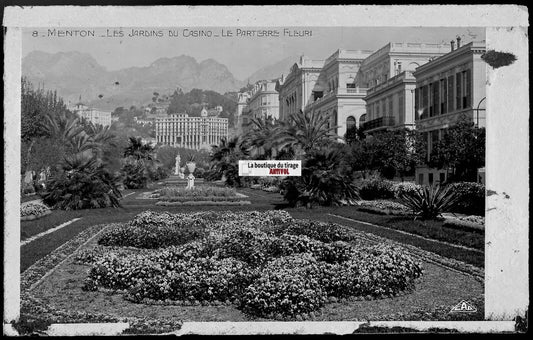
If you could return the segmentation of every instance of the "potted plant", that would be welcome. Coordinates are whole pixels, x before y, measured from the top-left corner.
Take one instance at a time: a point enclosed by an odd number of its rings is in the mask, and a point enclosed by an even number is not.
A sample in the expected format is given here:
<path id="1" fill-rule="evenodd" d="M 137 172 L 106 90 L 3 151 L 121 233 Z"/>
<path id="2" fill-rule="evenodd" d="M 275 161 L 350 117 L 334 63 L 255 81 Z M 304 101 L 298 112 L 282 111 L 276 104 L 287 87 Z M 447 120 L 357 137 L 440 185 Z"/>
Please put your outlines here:
<path id="1" fill-rule="evenodd" d="M 188 170 L 190 174 L 194 173 L 194 171 L 196 167 L 195 159 L 195 155 L 192 153 L 190 154 L 189 154 L 186 165 Z"/>

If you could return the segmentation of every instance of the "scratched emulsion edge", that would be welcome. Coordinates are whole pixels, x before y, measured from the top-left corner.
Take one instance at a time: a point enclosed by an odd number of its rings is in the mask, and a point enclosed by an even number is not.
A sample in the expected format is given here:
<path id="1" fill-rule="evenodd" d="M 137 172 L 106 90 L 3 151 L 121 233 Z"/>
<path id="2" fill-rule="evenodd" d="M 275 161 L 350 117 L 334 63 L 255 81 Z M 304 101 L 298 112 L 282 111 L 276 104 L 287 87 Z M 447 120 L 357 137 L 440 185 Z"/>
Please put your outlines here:
<path id="1" fill-rule="evenodd" d="M 135 21 L 135 26 L 174 26 L 178 21 L 182 25 L 195 26 L 202 25 L 194 19 L 184 18 L 183 14 L 177 11 L 187 11 L 190 16 L 198 16 L 198 12 L 205 9 L 191 8 L 174 8 L 165 13 L 158 11 L 160 15 L 155 17 L 143 16 L 134 18 L 130 16 L 136 9 L 121 9 L 120 15 L 115 15 L 110 11 L 101 16 L 96 17 L 77 14 L 73 17 L 71 12 L 61 15 L 63 8 L 49 8 L 44 12 L 23 13 L 32 15 L 14 19 L 13 14 L 20 16 L 21 12 L 11 13 L 11 27 L 15 23 L 26 22 L 25 27 L 36 26 L 51 26 L 53 22 L 55 26 L 109 26 L 133 26 Z M 394 25 L 401 26 L 417 26 L 421 25 L 435 26 L 440 23 L 434 16 L 428 16 L 427 6 L 421 6 L 413 10 L 419 15 L 419 19 L 412 15 L 413 9 L 408 7 L 399 8 L 393 12 L 382 7 L 384 15 L 376 17 L 376 12 L 367 7 L 352 11 L 346 9 L 329 7 L 320 12 L 320 20 L 307 20 L 317 26 L 351 26 L 356 23 L 361 26 L 390 26 Z M 517 258 L 520 266 L 523 266 L 525 258 L 526 268 L 520 267 L 516 271 L 522 271 L 521 275 L 513 276 L 511 282 L 504 288 L 510 291 L 516 296 L 515 292 L 523 287 L 517 287 L 516 281 L 525 277 L 526 289 L 527 287 L 527 238 L 523 235 L 528 235 L 527 222 L 528 183 L 509 175 L 509 171 L 500 171 L 492 169 L 494 165 L 491 163 L 487 165 L 487 179 L 492 172 L 492 176 L 505 175 L 514 178 L 509 178 L 503 183 L 498 183 L 495 187 L 487 186 L 490 190 L 500 193 L 506 191 L 510 198 L 523 199 L 513 208 L 504 208 L 511 213 L 518 210 L 522 218 L 519 222 L 517 230 L 526 232 L 518 235 L 507 235 L 490 227 L 496 224 L 491 222 L 493 214 L 487 215 L 488 221 L 488 228 L 491 228 L 488 239 L 489 243 L 495 237 L 495 241 L 499 243 L 515 245 L 521 238 L 526 240 L 525 248 L 513 248 L 519 250 Z M 6 141 L 10 140 L 8 144 L 4 145 L 6 152 L 5 159 L 20 159 L 20 138 L 19 134 L 20 128 L 20 39 L 14 38 L 8 35 L 3 46 L 10 46 L 6 49 L 5 59 L 10 68 L 6 70 L 5 84 L 11 89 L 5 94 L 5 112 L 10 112 L 4 126 L 6 134 Z M 11 251 L 4 253 L 10 256 L 4 258 L 4 263 L 9 265 L 5 273 L 16 280 L 10 279 L 9 290 L 4 292 L 4 300 L 10 307 L 3 310 L 8 311 L 12 314 L 5 314 L 4 322 L 12 320 L 18 316 L 20 297 L 6 299 L 6 293 L 14 293 L 19 291 L 19 271 L 20 253 L 18 248 L 20 223 L 18 214 L 19 204 L 19 181 L 18 181 L 20 162 L 19 160 L 14 167 L 10 161 L 10 168 L 5 167 L 6 189 L 5 195 L 9 194 L 9 200 L 3 208 L 10 211 L 10 220 L 4 220 L 5 225 L 9 221 L 10 231 L 14 234 L 9 234 L 10 240 L 16 238 L 15 247 L 11 247 Z M 441 6 L 438 10 L 435 5 L 430 9 L 444 14 L 444 18 L 453 18 L 454 26 L 487 26 L 491 24 L 500 26 L 518 23 L 527 24 L 527 9 L 515 7 L 511 9 L 501 10 L 500 6 L 471 6 L 468 10 L 459 6 L 449 6 L 456 9 L 447 8 L 445 11 Z M 277 15 L 276 22 L 272 22 L 272 16 L 264 22 L 263 17 L 259 20 L 255 15 L 242 17 L 235 22 L 229 23 L 228 20 L 235 20 L 235 16 L 227 12 L 228 16 L 220 16 L 219 10 L 209 9 L 207 16 L 216 14 L 216 20 L 203 24 L 207 26 L 216 24 L 220 26 L 224 25 L 247 26 L 267 26 L 271 25 L 286 26 L 305 26 L 305 21 L 311 17 L 304 15 L 298 15 L 293 18 L 287 18 L 287 12 L 279 12 L 280 8 L 261 8 L 263 14 L 270 11 Z M 487 299 L 490 303 L 485 308 L 488 314 L 491 314 L 493 320 L 501 319 L 505 315 L 512 318 L 515 312 L 521 310 L 528 299 L 527 290 L 518 292 L 527 298 L 516 304 L 514 299 L 509 303 L 501 304 L 501 299 L 508 297 L 501 290 L 503 281 L 502 276 L 490 275 L 486 280 L 491 282 L 490 287 L 499 287 L 485 292 L 491 294 Z M 501 125 L 502 129 L 486 136 L 490 144 L 501 139 L 501 134 L 507 135 L 507 139 L 512 139 L 513 131 L 508 131 L 509 115 L 502 115 L 499 119 L 506 124 Z M 490 266 L 508 265 L 510 261 L 506 258 L 503 262 L 498 256 L 506 256 L 506 251 L 500 253 L 496 248 L 487 261 Z M 512 167 L 527 167 L 527 153 L 520 152 L 520 164 L 512 163 Z M 520 114 L 520 123 L 527 123 L 527 106 L 516 112 Z M 506 152 L 516 155 L 516 149 L 512 143 L 506 147 L 499 146 Z M 502 203 L 487 198 L 489 209 L 492 204 L 499 209 Z M 498 106 L 506 112 L 517 102 L 513 102 Z M 69 16 L 68 25 L 47 15 L 65 18 Z M 527 54 L 520 54 L 515 50 L 520 67 L 524 67 L 520 62 L 521 56 L 527 58 Z M 494 151 L 489 147 L 488 154 L 501 157 L 502 153 Z M 492 101 L 500 102 L 501 93 L 494 93 Z M 337 15 L 340 19 L 332 23 L 330 15 Z M 527 65 L 520 71 L 527 77 Z M 528 125 L 515 124 L 522 129 L 527 129 Z M 527 150 L 527 137 L 521 147 Z M 497 15 L 502 12 L 506 13 L 507 17 L 502 18 Z M 181 19 L 172 22 L 172 15 Z M 5 240 L 7 245 L 7 237 L 6 228 L 4 228 Z M 16 281 L 15 290 L 11 290 L 14 281 Z M 527 52 L 527 38 L 525 47 L 521 47 Z M 516 84 L 512 84 L 509 88 L 516 88 Z M 515 186 L 510 190 L 509 182 Z M 12 38 L 8 45 L 6 41 L 8 38 Z M 251 13 L 256 9 L 247 8 Z M 308 13 L 312 18 L 316 13 Z M 525 217 L 525 230 L 522 224 Z M 10 69 L 15 66 L 14 74 Z M 521 182 L 525 189 L 519 187 Z M 31 21 L 36 25 L 27 24 Z M 484 14 L 481 20 L 479 14 Z M 441 26 L 446 26 L 447 24 L 441 23 Z M 16 179 L 9 182 L 9 178 Z M 497 159 L 493 162 L 502 162 Z M 518 13 L 524 11 L 525 15 Z M 301 8 L 293 8 L 297 11 Z M 107 25 L 108 21 L 113 24 Z M 16 53 L 14 58 L 13 49 Z M 15 140 L 7 137 L 12 136 Z M 526 181 L 528 179 L 526 170 Z M 148 10 L 152 8 L 142 8 Z M 223 23 L 218 22 L 222 19 Z M 13 174 L 15 177 L 8 176 Z M 16 266 L 15 270 L 12 264 Z M 525 211 L 523 208 L 525 203 Z"/>
<path id="2" fill-rule="evenodd" d="M 486 186 L 487 190 L 486 211 L 485 300 L 485 318 L 492 320 L 511 320 L 518 315 L 523 316 L 528 307 L 529 296 L 528 289 L 528 250 L 529 230 L 528 225 L 529 177 L 528 173 L 529 155 L 528 125 L 529 115 L 528 42 L 527 27 L 488 27 L 486 33 L 487 49 L 499 52 L 511 53 L 517 58 L 512 64 L 495 69 L 487 64 L 487 121 Z"/>
<path id="3" fill-rule="evenodd" d="M 19 188 L 20 166 L 20 101 L 21 91 L 20 87 L 21 65 L 21 29 L 14 27 L 10 27 L 4 31 L 4 126 L 4 199 L 4 222 L 4 270 L 3 274 L 4 294 L 4 324 L 18 318 L 20 309 L 20 250 L 19 246 L 20 238 L 20 192 Z"/>

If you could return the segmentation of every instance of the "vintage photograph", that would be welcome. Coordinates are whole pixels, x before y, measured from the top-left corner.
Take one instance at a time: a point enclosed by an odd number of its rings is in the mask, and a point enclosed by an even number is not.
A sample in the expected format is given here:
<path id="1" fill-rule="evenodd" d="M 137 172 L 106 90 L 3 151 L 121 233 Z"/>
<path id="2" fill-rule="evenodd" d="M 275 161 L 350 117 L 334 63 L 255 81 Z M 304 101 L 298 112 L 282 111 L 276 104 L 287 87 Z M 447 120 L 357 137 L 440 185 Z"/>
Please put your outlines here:
<path id="1" fill-rule="evenodd" d="M 12 326 L 21 335 L 65 335 L 55 324 L 115 324 L 117 334 L 182 334 L 184 324 L 197 322 L 486 321 L 485 300 L 486 235 L 485 231 L 486 199 L 488 69 L 515 63 L 516 55 L 487 49 L 486 27 L 214 26 L 176 26 L 168 27 L 27 27 L 21 28 L 20 127 L 20 317 Z"/>

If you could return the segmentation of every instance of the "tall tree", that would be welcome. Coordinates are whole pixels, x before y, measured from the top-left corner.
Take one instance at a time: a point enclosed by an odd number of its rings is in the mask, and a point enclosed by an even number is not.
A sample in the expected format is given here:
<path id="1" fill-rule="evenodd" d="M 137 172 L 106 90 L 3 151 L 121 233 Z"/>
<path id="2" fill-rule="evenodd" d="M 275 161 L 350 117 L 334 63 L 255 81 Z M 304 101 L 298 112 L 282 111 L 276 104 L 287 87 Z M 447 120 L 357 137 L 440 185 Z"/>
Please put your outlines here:
<path id="1" fill-rule="evenodd" d="M 451 172 L 449 178 L 453 181 L 476 181 L 478 168 L 485 166 L 485 128 L 477 127 L 467 116 L 462 116 L 457 123 L 446 130 L 443 137 L 433 148 L 428 165 L 440 169 L 447 169 Z"/>
<path id="2" fill-rule="evenodd" d="M 304 155 L 311 150 L 334 142 L 338 137 L 335 133 L 336 126 L 330 126 L 329 121 L 329 116 L 321 115 L 314 111 L 305 113 L 300 110 L 299 112 L 289 116 L 288 122 L 283 122 L 280 131 L 277 135 L 276 141 L 280 149 L 291 148 L 300 156 Z"/>

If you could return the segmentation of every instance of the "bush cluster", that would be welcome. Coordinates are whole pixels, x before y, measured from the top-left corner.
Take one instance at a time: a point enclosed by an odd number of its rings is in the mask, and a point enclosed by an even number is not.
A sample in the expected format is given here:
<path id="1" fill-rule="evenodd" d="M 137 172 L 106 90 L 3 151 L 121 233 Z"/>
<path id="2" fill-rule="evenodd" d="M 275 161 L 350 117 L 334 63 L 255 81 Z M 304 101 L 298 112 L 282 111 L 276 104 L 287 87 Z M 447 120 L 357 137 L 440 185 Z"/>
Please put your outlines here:
<path id="1" fill-rule="evenodd" d="M 48 212 L 49 208 L 41 203 L 31 202 L 32 203 L 27 203 L 20 206 L 20 216 L 23 217 L 32 215 L 37 216 L 39 216 Z"/>
<path id="2" fill-rule="evenodd" d="M 46 188 L 41 195 L 44 203 L 54 209 L 73 210 L 113 207 L 120 207 L 120 202 L 121 194 L 118 188 L 118 182 L 119 178 L 110 173 L 96 158 L 88 158 L 82 155 L 76 155 L 65 159 L 62 172 L 56 176 L 50 178 L 46 184 Z"/>
<path id="3" fill-rule="evenodd" d="M 407 215 L 412 214 L 412 210 L 400 203 L 390 201 L 386 200 L 374 200 L 372 201 L 360 201 L 358 206 L 358 210 L 372 213 L 383 214 L 403 215 Z"/>
<path id="4" fill-rule="evenodd" d="M 170 214 L 162 214 L 159 218 L 151 214 L 142 214 L 135 217 L 130 223 L 113 228 L 105 232 L 97 243 L 107 246 L 112 246 L 146 248 L 157 248 L 183 244 L 201 237 L 205 235 L 205 225 L 200 221 L 189 218 L 182 218 L 178 219 Z"/>
<path id="5" fill-rule="evenodd" d="M 394 182 L 388 180 L 384 180 L 380 178 L 370 178 L 362 181 L 359 188 L 359 194 L 362 200 L 388 199 L 395 197 L 394 186 Z"/>
<path id="6" fill-rule="evenodd" d="M 166 187 L 159 190 L 153 193 L 164 199 L 170 198 L 183 197 L 189 198 L 192 197 L 235 197 L 236 193 L 235 189 L 231 188 L 220 187 L 204 186 L 197 186 L 192 189 L 187 189 L 183 187 Z"/>
<path id="7" fill-rule="evenodd" d="M 294 318 L 320 309 L 329 297 L 370 296 L 376 297 L 396 294 L 413 286 L 413 281 L 422 274 L 421 265 L 398 249 L 383 245 L 368 247 L 357 247 L 345 241 L 351 239 L 340 226 L 330 223 L 292 220 L 286 212 L 269 211 L 265 212 L 220 213 L 206 212 L 192 214 L 144 213 L 139 215 L 130 223 L 129 228 L 165 228 L 164 223 L 176 230 L 190 228 L 190 223 L 181 221 L 194 221 L 205 228 L 205 235 L 178 245 L 169 245 L 166 233 L 159 239 L 161 248 L 136 250 L 115 248 L 107 250 L 101 246 L 94 251 L 77 254 L 78 261 L 92 264 L 84 289 L 93 291 L 99 287 L 127 290 L 127 298 L 135 302 L 164 301 L 179 301 L 186 305 L 232 303 L 250 315 L 277 319 Z M 120 238 L 116 231 L 111 231 L 99 241 Z M 114 241 L 113 246 L 132 242 Z M 136 234 L 139 239 L 147 236 Z M 124 239 L 133 239 L 128 235 Z"/>
<path id="8" fill-rule="evenodd" d="M 125 188 L 130 189 L 135 189 L 146 188 L 149 179 L 145 171 L 145 167 L 139 162 L 135 163 L 127 163 L 122 167 L 121 171 L 123 175 L 123 183 Z"/>
<path id="9" fill-rule="evenodd" d="M 421 188 L 421 186 L 415 183 L 411 182 L 397 182 L 399 183 L 394 183 L 392 186 L 392 190 L 395 198 L 398 198 L 403 194 L 415 192 Z"/>
<path id="10" fill-rule="evenodd" d="M 459 182 L 451 184 L 452 190 L 458 194 L 461 199 L 459 203 L 452 209 L 452 213 L 453 212 L 471 215 L 485 216 L 485 186 L 482 184 L 474 182 Z"/>

